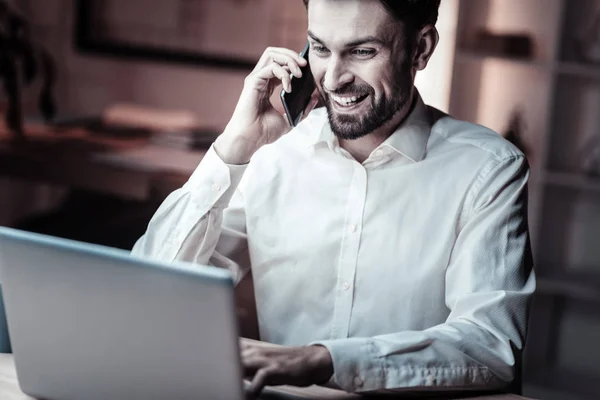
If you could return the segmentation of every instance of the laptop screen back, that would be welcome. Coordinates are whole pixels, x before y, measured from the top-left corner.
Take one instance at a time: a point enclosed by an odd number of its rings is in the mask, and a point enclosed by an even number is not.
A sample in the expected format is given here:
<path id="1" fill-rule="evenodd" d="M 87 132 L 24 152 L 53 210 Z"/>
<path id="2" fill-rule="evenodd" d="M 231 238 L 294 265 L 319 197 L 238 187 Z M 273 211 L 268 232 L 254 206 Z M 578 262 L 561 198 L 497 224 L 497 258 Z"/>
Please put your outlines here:
<path id="1" fill-rule="evenodd" d="M 24 392 L 35 397 L 64 400 L 101 399 L 243 399 L 233 283 L 229 273 L 215 268 L 184 264 L 167 265 L 136 258 L 124 251 L 23 232 L 0 227 L 0 280 L 3 290 L 9 328 L 19 380 Z"/>

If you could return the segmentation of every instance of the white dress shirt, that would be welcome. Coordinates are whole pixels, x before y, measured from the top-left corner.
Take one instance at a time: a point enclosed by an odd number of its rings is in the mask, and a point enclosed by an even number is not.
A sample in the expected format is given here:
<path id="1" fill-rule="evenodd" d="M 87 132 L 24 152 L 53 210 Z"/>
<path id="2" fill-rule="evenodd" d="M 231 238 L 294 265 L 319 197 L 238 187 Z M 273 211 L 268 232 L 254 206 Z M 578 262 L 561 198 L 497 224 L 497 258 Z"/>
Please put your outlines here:
<path id="1" fill-rule="evenodd" d="M 299 126 L 273 144 L 262 147 L 247 166 L 226 165 L 211 148 L 186 184 L 167 198 L 150 221 L 147 232 L 136 244 L 132 253 L 166 261 L 181 260 L 229 268 L 239 280 L 250 267 L 253 274 L 261 340 L 291 346 L 320 343 L 330 351 L 334 365 L 333 382 L 346 391 L 364 391 L 405 388 L 435 389 L 462 388 L 485 389 L 504 388 L 517 377 L 527 325 L 529 302 L 535 287 L 526 218 L 528 166 L 523 154 L 497 134 L 481 126 L 459 121 L 425 105 L 419 97 L 406 121 L 361 164 L 340 147 L 329 126 L 325 109 L 314 110 Z"/>

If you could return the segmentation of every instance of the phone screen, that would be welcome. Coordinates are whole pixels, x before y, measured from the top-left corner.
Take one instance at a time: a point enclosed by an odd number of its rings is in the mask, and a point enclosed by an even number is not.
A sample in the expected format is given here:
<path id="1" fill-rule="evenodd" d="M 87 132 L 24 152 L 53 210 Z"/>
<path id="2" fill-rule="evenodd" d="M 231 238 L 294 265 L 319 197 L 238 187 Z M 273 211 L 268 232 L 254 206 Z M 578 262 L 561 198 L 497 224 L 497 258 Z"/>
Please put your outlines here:
<path id="1" fill-rule="evenodd" d="M 312 95 L 315 90 L 315 83 L 310 68 L 310 62 L 308 57 L 309 49 L 309 45 L 308 41 L 300 55 L 308 61 L 307 66 L 301 67 L 302 73 L 302 78 L 291 77 L 291 92 L 287 93 L 284 89 L 281 93 L 281 98 L 290 126 L 297 126 L 300 121 L 302 120 L 304 111 L 308 105 Z"/>

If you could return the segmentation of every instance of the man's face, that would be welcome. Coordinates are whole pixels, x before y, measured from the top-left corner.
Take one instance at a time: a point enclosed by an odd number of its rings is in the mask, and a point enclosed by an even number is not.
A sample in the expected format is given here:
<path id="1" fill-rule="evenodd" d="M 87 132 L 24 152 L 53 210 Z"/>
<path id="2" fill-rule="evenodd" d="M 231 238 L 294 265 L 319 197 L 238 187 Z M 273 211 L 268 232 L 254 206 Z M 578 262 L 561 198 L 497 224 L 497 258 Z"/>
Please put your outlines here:
<path id="1" fill-rule="evenodd" d="M 312 71 L 321 97 L 328 111 L 330 124 L 335 135 L 342 139 L 356 139 L 367 135 L 391 120 L 411 99 L 413 85 L 412 56 L 407 49 L 402 27 L 383 7 L 378 0 L 310 0 L 308 15 L 308 35 L 311 46 L 309 57 Z"/>

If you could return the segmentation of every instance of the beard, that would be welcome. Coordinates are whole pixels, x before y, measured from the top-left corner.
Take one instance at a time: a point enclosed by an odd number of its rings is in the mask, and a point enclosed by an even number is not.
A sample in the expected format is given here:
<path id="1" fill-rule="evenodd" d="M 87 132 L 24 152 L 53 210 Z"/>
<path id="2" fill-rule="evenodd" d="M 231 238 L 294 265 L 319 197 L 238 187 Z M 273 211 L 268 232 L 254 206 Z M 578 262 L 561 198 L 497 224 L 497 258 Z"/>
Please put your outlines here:
<path id="1" fill-rule="evenodd" d="M 327 110 L 328 118 L 332 131 L 337 138 L 344 140 L 354 140 L 365 136 L 381 127 L 391 120 L 396 114 L 401 109 L 411 100 L 413 81 L 409 64 L 405 60 L 393 74 L 397 78 L 393 84 L 391 93 L 376 100 L 375 91 L 370 85 L 352 83 L 330 93 L 337 96 L 342 96 L 348 94 L 367 96 L 370 100 L 370 104 L 366 112 L 361 115 L 337 113 L 333 110 L 331 96 L 323 91 L 324 78 L 320 81 L 319 95 Z"/>

